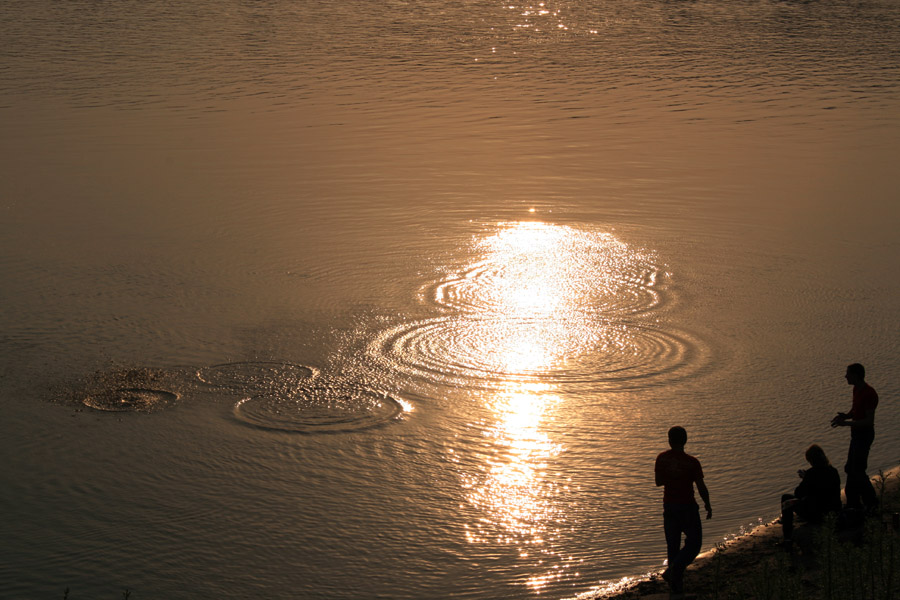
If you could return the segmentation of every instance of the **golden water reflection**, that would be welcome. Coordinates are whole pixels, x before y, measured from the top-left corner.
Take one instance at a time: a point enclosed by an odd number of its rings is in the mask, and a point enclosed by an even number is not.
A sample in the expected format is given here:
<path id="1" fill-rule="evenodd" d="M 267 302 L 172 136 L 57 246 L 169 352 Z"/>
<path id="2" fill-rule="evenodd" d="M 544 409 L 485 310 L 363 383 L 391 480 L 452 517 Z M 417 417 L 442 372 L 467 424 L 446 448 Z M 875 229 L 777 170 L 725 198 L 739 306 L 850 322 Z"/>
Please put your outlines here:
<path id="1" fill-rule="evenodd" d="M 480 469 L 463 475 L 468 501 L 479 509 L 480 519 L 467 525 L 467 536 L 470 543 L 512 546 L 530 567 L 527 585 L 536 591 L 572 574 L 577 559 L 563 555 L 566 534 L 575 526 L 566 518 L 571 480 L 565 473 L 555 472 L 551 463 L 565 448 L 551 436 L 551 424 L 559 417 L 564 399 L 553 384 L 539 379 L 571 357 L 600 350 L 599 340 L 619 339 L 616 332 L 623 325 L 601 317 L 603 307 L 621 306 L 616 299 L 623 289 L 637 299 L 624 312 L 643 309 L 654 282 L 641 267 L 645 258 L 610 235 L 535 222 L 510 224 L 477 245 L 486 252 L 484 261 L 469 269 L 470 277 L 459 277 L 447 302 L 462 312 L 460 321 L 475 321 L 481 337 L 480 348 L 509 380 L 498 390 L 480 396 L 490 415 L 477 425 L 489 448 Z M 533 375 L 527 380 L 515 379 L 523 371 Z"/>
<path id="2" fill-rule="evenodd" d="M 472 543 L 505 545 L 515 547 L 520 557 L 537 566 L 549 567 L 552 574 L 537 575 L 528 580 L 529 587 L 540 588 L 551 578 L 559 575 L 556 553 L 554 547 L 565 521 L 565 512 L 558 498 L 569 489 L 568 480 L 548 471 L 549 461 L 563 450 L 560 444 L 553 441 L 545 430 L 546 423 L 555 418 L 555 409 L 562 400 L 546 386 L 539 384 L 514 384 L 504 391 L 485 399 L 496 421 L 483 427 L 482 434 L 490 440 L 491 451 L 486 459 L 483 472 L 464 475 L 468 501 L 479 509 L 483 517 L 478 521 L 467 525 L 467 538 Z"/>
<path id="3" fill-rule="evenodd" d="M 471 487 L 469 501 L 490 513 L 494 522 L 501 525 L 505 536 L 495 541 L 508 542 L 514 541 L 511 536 L 533 537 L 536 532 L 536 524 L 544 519 L 551 509 L 546 500 L 541 477 L 547 467 L 546 461 L 561 450 L 541 429 L 541 423 L 549 405 L 559 401 L 558 397 L 538 394 L 525 389 L 498 394 L 489 400 L 492 411 L 498 420 L 483 432 L 493 442 L 493 454 L 488 460 L 488 480 Z M 481 535 L 470 531 L 469 539 L 484 541 Z M 540 543 L 540 539 L 534 538 L 528 543 Z M 533 389 L 535 385 L 521 386 Z"/>
<path id="4" fill-rule="evenodd" d="M 538 222 L 518 222 L 504 225 L 495 234 L 478 241 L 476 248 L 484 252 L 485 258 L 467 269 L 464 274 L 438 290 L 439 300 L 461 310 L 460 328 L 476 335 L 481 356 L 475 362 L 494 365 L 500 372 L 512 375 L 541 372 L 561 365 L 568 359 L 589 352 L 612 338 L 604 333 L 616 329 L 606 316 L 614 312 L 630 314 L 652 307 L 656 301 L 654 286 L 657 273 L 651 257 L 628 246 L 609 234 Z"/>

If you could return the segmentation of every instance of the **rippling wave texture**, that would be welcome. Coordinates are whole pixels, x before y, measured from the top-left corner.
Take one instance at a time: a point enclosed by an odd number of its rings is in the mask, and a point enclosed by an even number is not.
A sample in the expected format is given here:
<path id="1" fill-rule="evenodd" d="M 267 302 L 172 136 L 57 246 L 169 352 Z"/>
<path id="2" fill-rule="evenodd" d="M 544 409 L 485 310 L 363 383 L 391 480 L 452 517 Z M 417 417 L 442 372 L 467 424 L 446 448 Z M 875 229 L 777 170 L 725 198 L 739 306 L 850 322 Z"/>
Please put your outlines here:
<path id="1" fill-rule="evenodd" d="M 792 113 L 797 103 L 792 93 L 804 93 L 817 109 L 896 97 L 898 86 L 882 73 L 899 65 L 896 38 L 883 35 L 896 10 L 891 3 L 868 3 L 864 12 L 847 2 L 693 2 L 689 5 L 651 2 L 600 2 L 596 0 L 544 2 L 457 2 L 377 3 L 353 1 L 336 3 L 282 2 L 228 3 L 221 11 L 202 1 L 98 4 L 84 0 L 64 2 L 4 2 L 0 17 L 6 50 L 0 76 L 0 98 L 7 91 L 66 97 L 78 105 L 161 106 L 182 109 L 200 98 L 216 111 L 226 103 L 253 96 L 280 105 L 303 101 L 326 88 L 339 95 L 361 89 L 369 100 L 388 96 L 406 104 L 415 93 L 442 104 L 454 88 L 487 92 L 500 81 L 512 83 L 518 93 L 539 93 L 554 103 L 552 90 L 563 80 L 581 90 L 590 102 L 558 100 L 575 117 L 612 109 L 628 120 L 634 118 L 630 106 L 604 103 L 601 96 L 612 90 L 627 90 L 631 99 L 693 118 L 707 118 L 702 106 L 719 98 L 735 99 L 745 107 L 738 119 L 760 119 L 772 105 Z M 833 27 L 833 23 L 853 22 L 853 27 Z M 756 107 L 755 101 L 772 102 L 768 107 Z"/>
<path id="2" fill-rule="evenodd" d="M 652 316 L 664 301 L 659 281 L 666 275 L 653 254 L 630 247 L 607 233 L 536 222 L 504 224 L 497 232 L 472 244 L 484 257 L 475 264 L 424 287 L 419 297 L 445 314 L 434 318 L 402 323 L 384 331 L 371 345 L 369 351 L 398 370 L 439 382 L 492 387 L 511 381 L 545 381 L 588 383 L 619 387 L 652 384 L 655 380 L 699 364 L 705 351 L 702 340 L 659 323 Z"/>
<path id="3" fill-rule="evenodd" d="M 260 428 L 309 433 L 318 432 L 341 432 L 368 428 L 388 422 L 402 414 L 404 407 L 403 402 L 388 394 L 351 382 L 321 377 L 317 368 L 281 362 L 251 362 L 221 363 L 198 370 L 197 375 L 201 381 L 214 387 L 248 396 L 237 402 L 234 408 L 234 416 L 240 421 Z"/>

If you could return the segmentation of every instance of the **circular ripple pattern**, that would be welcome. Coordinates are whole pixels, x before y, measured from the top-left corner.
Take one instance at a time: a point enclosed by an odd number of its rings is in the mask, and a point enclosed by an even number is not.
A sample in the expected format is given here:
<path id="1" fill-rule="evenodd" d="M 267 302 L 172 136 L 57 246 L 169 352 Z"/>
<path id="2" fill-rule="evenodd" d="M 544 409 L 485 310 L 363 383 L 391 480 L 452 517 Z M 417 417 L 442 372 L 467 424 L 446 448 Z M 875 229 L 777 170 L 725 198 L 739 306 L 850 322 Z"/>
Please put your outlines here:
<path id="1" fill-rule="evenodd" d="M 83 401 L 85 405 L 98 410 L 119 412 L 130 411 L 149 411 L 163 406 L 178 399 L 178 395 L 170 391 L 140 388 L 123 388 L 112 390 L 102 391 L 86 396 Z"/>
<path id="2" fill-rule="evenodd" d="M 200 369 L 197 373 L 198 378 L 207 384 L 244 393 L 268 393 L 288 395 L 293 394 L 303 382 L 318 376 L 318 370 L 313 367 L 280 362 L 257 362 L 249 361 L 219 364 Z"/>
<path id="3" fill-rule="evenodd" d="M 74 394 L 76 401 L 96 410 L 119 412 L 137 411 L 146 412 L 162 408 L 180 399 L 180 393 L 174 390 L 185 389 L 184 373 L 174 370 L 146 368 L 133 368 L 97 372 L 88 377 L 84 383 L 76 388 Z"/>
<path id="4" fill-rule="evenodd" d="M 354 387 L 350 385 L 331 384 L 306 387 L 293 396 L 266 394 L 243 399 L 235 405 L 234 414 L 238 419 L 253 426 L 270 429 L 308 433 L 328 433 L 352 431 L 374 427 L 391 421 L 403 412 L 402 404 L 390 395 L 365 388 Z"/>
<path id="5" fill-rule="evenodd" d="M 446 384 L 497 387 L 512 381 L 531 381 L 565 383 L 588 383 L 623 389 L 646 386 L 685 375 L 702 366 L 708 351 L 700 340 L 687 333 L 669 331 L 645 324 L 613 322 L 480 320 L 448 317 L 403 324 L 385 332 L 370 345 L 369 351 L 389 368 L 419 378 Z"/>
<path id="6" fill-rule="evenodd" d="M 515 308 L 558 309 L 558 299 L 549 299 L 542 295 L 542 286 L 522 284 L 523 280 L 514 272 L 488 264 L 482 264 L 460 274 L 451 275 L 438 282 L 425 286 L 419 293 L 420 300 L 443 309 L 464 313 L 481 313 L 506 310 L 511 299 Z M 662 301 L 660 292 L 655 288 L 661 275 L 659 268 L 649 265 L 644 265 L 629 273 L 615 272 L 597 276 L 591 280 L 584 278 L 584 271 L 580 272 L 578 278 L 568 278 L 565 299 L 574 299 L 577 310 L 587 310 L 608 316 L 617 315 L 635 315 L 648 312 L 659 307 Z"/>
<path id="7" fill-rule="evenodd" d="M 442 309 L 471 314 L 500 313 L 504 314 L 519 313 L 550 315 L 568 311 L 589 311 L 607 316 L 629 316 L 647 312 L 659 306 L 662 299 L 657 285 L 662 273 L 654 254 L 623 243 L 610 233 L 536 222 L 502 223 L 494 233 L 476 241 L 473 248 L 483 256 L 479 261 L 422 288 L 419 298 Z"/>
<path id="8" fill-rule="evenodd" d="M 499 386 L 512 381 L 579 382 L 617 387 L 639 387 L 670 379 L 703 363 L 704 345 L 690 335 L 664 327 L 648 314 L 662 307 L 664 298 L 659 281 L 666 276 L 653 252 L 629 246 L 611 233 L 541 222 L 499 223 L 489 234 L 473 240 L 471 249 L 480 259 L 420 289 L 420 300 L 443 310 L 447 316 L 399 324 L 381 334 L 369 345 L 369 353 L 389 368 L 423 379 L 449 384 Z"/>

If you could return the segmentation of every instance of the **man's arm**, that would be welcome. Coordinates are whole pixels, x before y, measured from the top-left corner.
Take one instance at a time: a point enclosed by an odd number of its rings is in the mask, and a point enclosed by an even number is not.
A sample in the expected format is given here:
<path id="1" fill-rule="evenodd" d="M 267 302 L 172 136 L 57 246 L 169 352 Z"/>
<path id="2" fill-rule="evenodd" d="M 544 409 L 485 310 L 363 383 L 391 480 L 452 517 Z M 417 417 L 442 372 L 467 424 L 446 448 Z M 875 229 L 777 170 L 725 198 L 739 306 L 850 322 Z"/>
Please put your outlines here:
<path id="1" fill-rule="evenodd" d="M 846 426 L 855 427 L 874 427 L 874 419 L 875 409 L 870 409 L 865 412 L 864 418 L 855 420 L 849 419 L 850 415 L 845 413 L 839 413 L 832 421 L 832 427 Z"/>
<path id="2" fill-rule="evenodd" d="M 705 507 L 707 514 L 706 519 L 712 519 L 712 512 L 708 490 L 705 484 L 703 479 L 698 479 L 696 482 L 697 490 L 701 498 L 704 502 Z"/>
<path id="3" fill-rule="evenodd" d="M 838 412 L 835 417 L 831 420 L 831 425 L 833 428 L 836 427 L 841 426 L 843 422 L 850 418 L 850 413 Z"/>

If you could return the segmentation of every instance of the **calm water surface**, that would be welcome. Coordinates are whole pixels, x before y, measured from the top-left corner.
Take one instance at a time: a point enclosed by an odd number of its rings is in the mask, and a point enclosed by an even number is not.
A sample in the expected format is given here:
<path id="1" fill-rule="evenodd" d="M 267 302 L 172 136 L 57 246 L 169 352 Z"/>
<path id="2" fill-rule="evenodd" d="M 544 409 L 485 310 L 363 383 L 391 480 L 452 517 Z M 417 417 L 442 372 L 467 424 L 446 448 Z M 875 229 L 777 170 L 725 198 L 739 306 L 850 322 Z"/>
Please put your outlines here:
<path id="1" fill-rule="evenodd" d="M 847 434 L 827 427 L 831 414 L 850 405 L 843 367 L 861 360 L 881 397 L 871 468 L 896 465 L 898 431 L 900 219 L 900 2 L 690 1 L 432 2 L 186 1 L 104 2 L 34 0 L 0 5 L 0 395 L 3 463 L 0 597 L 111 597 L 127 587 L 139 598 L 591 598 L 604 583 L 662 568 L 661 496 L 651 472 L 669 425 L 683 424 L 705 469 L 716 517 L 705 524 L 706 548 L 775 511 L 778 494 L 791 489 L 806 446 L 815 440 L 841 465 Z"/>

